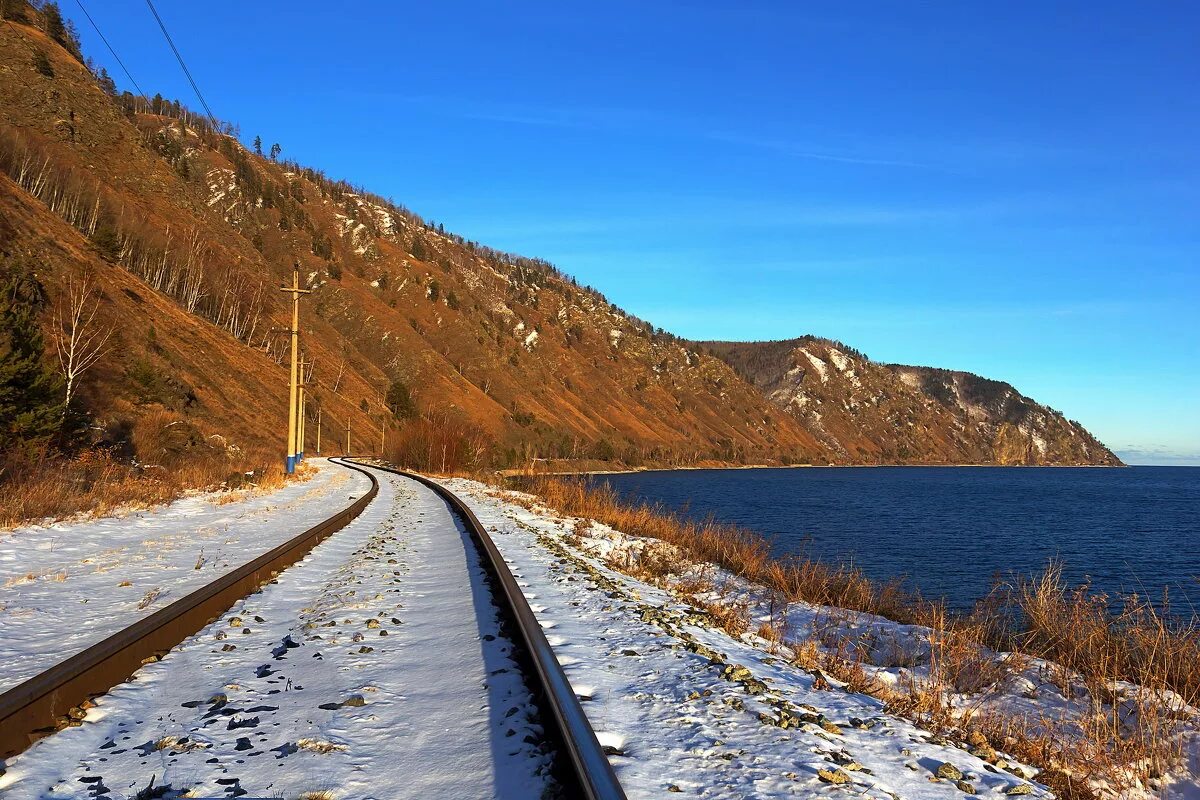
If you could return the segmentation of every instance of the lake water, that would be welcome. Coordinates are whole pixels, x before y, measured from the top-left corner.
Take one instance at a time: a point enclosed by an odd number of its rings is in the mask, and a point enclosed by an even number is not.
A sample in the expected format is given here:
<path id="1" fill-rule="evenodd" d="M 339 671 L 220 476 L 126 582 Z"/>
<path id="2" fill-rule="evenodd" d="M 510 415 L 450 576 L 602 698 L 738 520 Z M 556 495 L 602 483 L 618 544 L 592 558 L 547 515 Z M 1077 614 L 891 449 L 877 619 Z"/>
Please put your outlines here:
<path id="1" fill-rule="evenodd" d="M 1137 593 L 1157 601 L 1169 587 L 1172 610 L 1185 616 L 1200 610 L 1200 468 L 1179 467 L 1085 468 L 1027 468 L 883 467 L 672 471 L 598 476 L 626 498 L 660 503 L 695 518 L 712 517 L 765 534 L 777 553 L 800 553 L 823 560 L 851 562 L 880 581 L 904 576 L 927 597 L 945 597 L 952 608 L 965 609 L 987 593 L 996 575 L 1037 573 L 1052 559 L 1060 560 L 1070 581 L 1089 581 L 1095 590 L 1110 593 Z"/>

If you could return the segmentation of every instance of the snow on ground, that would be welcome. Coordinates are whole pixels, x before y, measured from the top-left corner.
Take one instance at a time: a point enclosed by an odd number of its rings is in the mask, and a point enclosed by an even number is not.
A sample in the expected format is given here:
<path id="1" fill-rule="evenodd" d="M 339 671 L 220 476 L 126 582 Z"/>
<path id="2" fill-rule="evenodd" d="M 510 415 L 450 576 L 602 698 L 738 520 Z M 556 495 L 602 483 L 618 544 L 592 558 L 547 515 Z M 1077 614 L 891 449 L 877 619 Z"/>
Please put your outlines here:
<path id="1" fill-rule="evenodd" d="M 505 502 L 484 485 L 457 479 L 446 484 L 467 501 L 491 534 L 524 589 L 601 741 L 612 749 L 614 767 L 630 798 L 662 797 L 675 792 L 706 798 L 848 796 L 889 799 L 961 798 L 968 789 L 984 797 L 1051 796 L 1045 788 L 1026 780 L 1035 770 L 1008 760 L 1004 769 L 884 711 L 879 700 L 837 689 L 836 682 L 790 665 L 753 636 L 736 639 L 714 627 L 705 614 L 658 588 L 607 568 L 597 554 L 586 555 L 571 542 L 570 521 Z M 598 535 L 621 535 L 598 525 Z"/>
<path id="2" fill-rule="evenodd" d="M 806 357 L 818 374 L 822 384 L 828 382 L 828 366 L 824 361 L 811 353 L 805 348 L 799 349 Z"/>
<path id="3" fill-rule="evenodd" d="M 861 382 L 853 368 L 853 361 L 840 351 L 831 347 L 828 351 L 831 360 L 839 372 L 843 373 L 855 388 L 861 388 Z"/>
<path id="4" fill-rule="evenodd" d="M 69 798 L 111 789 L 111 797 L 128 797 L 149 785 L 173 787 L 166 797 L 191 796 L 321 797 L 382 799 L 447 797 L 538 798 L 552 785 L 531 700 L 503 637 L 475 550 L 445 504 L 431 490 L 405 478 L 379 473 L 380 495 L 359 518 L 321 544 L 265 588 L 97 702 L 81 723 L 43 740 L 5 765 L 0 792 L 7 800 Z"/>
<path id="5" fill-rule="evenodd" d="M 308 460 L 317 470 L 310 480 L 289 483 L 283 488 L 229 503 L 230 493 L 198 493 L 164 506 L 120 516 L 15 529 L 0 534 L 0 692 L 27 679 L 210 582 L 333 515 L 369 489 L 369 480 L 362 474 L 317 458 Z"/>

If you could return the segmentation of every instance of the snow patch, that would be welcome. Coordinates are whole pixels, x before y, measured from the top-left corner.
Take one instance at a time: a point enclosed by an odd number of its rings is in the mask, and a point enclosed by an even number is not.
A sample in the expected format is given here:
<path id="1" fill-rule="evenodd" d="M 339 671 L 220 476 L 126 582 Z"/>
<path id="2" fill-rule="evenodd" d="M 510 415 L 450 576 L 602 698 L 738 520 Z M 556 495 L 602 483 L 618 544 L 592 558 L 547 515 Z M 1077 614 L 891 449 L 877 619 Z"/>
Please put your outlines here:
<path id="1" fill-rule="evenodd" d="M 821 359 L 812 354 L 805 348 L 801 348 L 799 352 L 803 353 L 816 371 L 822 384 L 827 383 L 828 379 L 828 365 Z"/>

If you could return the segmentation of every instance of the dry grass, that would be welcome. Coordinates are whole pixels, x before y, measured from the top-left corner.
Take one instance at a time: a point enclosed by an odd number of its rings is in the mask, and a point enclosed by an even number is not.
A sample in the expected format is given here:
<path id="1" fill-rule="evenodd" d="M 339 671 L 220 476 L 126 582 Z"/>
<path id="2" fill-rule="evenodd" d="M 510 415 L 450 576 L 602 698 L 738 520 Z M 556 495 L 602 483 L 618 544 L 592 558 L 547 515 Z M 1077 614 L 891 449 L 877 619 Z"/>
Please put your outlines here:
<path id="1" fill-rule="evenodd" d="M 765 540 L 750 531 L 712 521 L 697 522 L 685 519 L 654 506 L 625 504 L 608 486 L 591 486 L 579 480 L 538 479 L 528 487 L 548 505 L 565 514 L 597 520 L 625 533 L 654 539 L 676 546 L 691 559 L 713 563 L 753 582 L 778 591 L 789 600 L 834 606 L 877 614 L 904 622 L 920 622 L 920 598 L 906 592 L 897 584 L 880 585 L 871 581 L 856 568 L 830 565 L 801 558 L 774 559 Z"/>
<path id="2" fill-rule="evenodd" d="M 102 516 L 123 509 L 148 507 L 172 501 L 191 489 L 247 489 L 266 490 L 282 486 L 288 480 L 275 453 L 241 451 L 211 446 L 192 447 L 178 454 L 164 447 L 161 440 L 168 439 L 176 422 L 151 419 L 135 433 L 134 450 L 144 455 L 138 464 L 130 464 L 104 449 L 86 449 L 70 457 L 48 451 L 33 453 L 14 452 L 0 458 L 0 528 L 9 528 L 34 521 L 63 519 L 79 514 Z M 244 493 L 230 492 L 228 500 L 240 499 Z"/>
<path id="3" fill-rule="evenodd" d="M 734 526 L 689 520 L 654 506 L 624 504 L 611 489 L 574 480 L 534 478 L 525 486 L 548 506 L 566 515 L 602 522 L 621 532 L 654 540 L 636 551 L 617 547 L 608 555 L 609 566 L 670 588 L 707 612 L 716 625 L 739 637 L 750 629 L 746 601 L 728 596 L 697 561 L 717 565 L 770 591 L 770 620 L 756 631 L 773 649 L 786 639 L 786 603 L 796 601 L 871 614 L 930 628 L 927 677 L 889 685 L 876 678 L 866 655 L 877 649 L 846 634 L 848 614 L 830 609 L 810 640 L 786 642 L 795 664 L 816 674 L 818 688 L 826 688 L 825 673 L 844 683 L 847 689 L 880 697 L 889 709 L 944 735 L 982 737 L 983 750 L 996 747 L 1043 770 L 1040 779 L 1064 798 L 1091 798 L 1088 780 L 1101 780 L 1118 789 L 1152 782 L 1179 762 L 1182 746 L 1177 729 L 1185 706 L 1200 706 L 1200 630 L 1135 597 L 1128 598 L 1121 613 L 1110 612 L 1108 598 L 1065 584 L 1060 568 L 1052 564 L 1041 576 L 998 588 L 967 617 L 955 616 L 897 584 L 877 584 L 856 569 L 799 558 L 773 559 L 763 538 Z M 1029 666 L 1035 657 L 1056 664 L 1057 684 L 1064 695 L 1088 702 L 1084 721 L 1021 717 L 948 704 L 950 694 L 980 698 Z M 568 536 L 578 544 L 591 524 L 581 520 Z M 913 656 L 899 652 L 883 658 L 900 662 Z"/>

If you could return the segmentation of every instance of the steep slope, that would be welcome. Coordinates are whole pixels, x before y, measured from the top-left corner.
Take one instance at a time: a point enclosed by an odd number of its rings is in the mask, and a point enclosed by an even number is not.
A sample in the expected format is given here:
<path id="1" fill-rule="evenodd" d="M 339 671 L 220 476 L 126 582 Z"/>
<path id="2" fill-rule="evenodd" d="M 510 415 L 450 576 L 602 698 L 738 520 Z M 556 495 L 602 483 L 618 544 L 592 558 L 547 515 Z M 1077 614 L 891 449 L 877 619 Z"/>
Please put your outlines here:
<path id="1" fill-rule="evenodd" d="M 529 455 L 685 463 L 766 459 L 782 452 L 799 459 L 825 458 L 824 449 L 798 421 L 780 412 L 721 361 L 621 311 L 543 263 L 504 254 L 456 237 L 391 203 L 307 169 L 250 153 L 228 134 L 169 101 L 111 96 L 73 55 L 33 25 L 4 24 L 0 34 L 0 197 L 8 219 L 0 251 L 34 265 L 50 296 L 60 296 L 69 276 L 89 275 L 99 288 L 102 322 L 116 328 L 117 347 L 89 377 L 84 400 L 102 428 L 114 431 L 137 424 L 152 409 L 172 408 L 203 432 L 241 443 L 279 441 L 285 406 L 284 340 L 276 334 L 287 318 L 278 286 L 298 262 L 309 289 L 302 316 L 307 357 L 315 363 L 312 394 L 329 421 L 378 438 L 387 390 L 397 381 L 409 387 L 419 409 L 440 412 L 482 430 L 499 463 L 514 463 Z M 38 68 L 43 53 L 53 74 Z"/>
<path id="2" fill-rule="evenodd" d="M 298 264 L 309 294 L 301 307 L 304 350 L 311 367 L 307 451 L 315 450 L 319 408 L 327 453 L 352 428 L 355 450 L 377 449 L 385 427 L 393 447 L 420 428 L 405 404 L 386 400 L 409 393 L 441 440 L 419 440 L 416 449 L 461 451 L 456 460 L 510 467 L 535 457 L 614 461 L 630 464 L 960 462 L 997 463 L 1117 463 L 1085 430 L 1012 391 L 1006 395 L 972 376 L 873 364 L 841 346 L 815 340 L 750 344 L 686 342 L 626 313 L 547 264 L 469 242 L 383 198 L 305 167 L 250 152 L 232 134 L 232 126 L 193 115 L 177 103 L 117 93 L 83 66 L 69 37 L 48 35 L 39 13 L 26 8 L 26 21 L 0 24 L 0 264 L 6 272 L 32 269 L 52 302 L 85 276 L 95 288 L 99 323 L 114 330 L 114 348 L 84 379 L 78 404 L 90 414 L 97 438 L 152 461 L 139 430 L 169 431 L 175 448 L 279 448 L 286 422 L 286 305 L 278 287 Z"/>
<path id="3" fill-rule="evenodd" d="M 854 463 L 926 463 L 1037 464 L 1120 464 L 1118 458 L 1079 424 L 1017 392 L 1011 385 L 967 373 L 923 367 L 878 364 L 839 342 L 805 336 L 798 339 L 769 342 L 703 342 L 698 345 L 720 356 L 776 403 L 805 424 L 839 460 Z"/>

